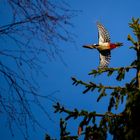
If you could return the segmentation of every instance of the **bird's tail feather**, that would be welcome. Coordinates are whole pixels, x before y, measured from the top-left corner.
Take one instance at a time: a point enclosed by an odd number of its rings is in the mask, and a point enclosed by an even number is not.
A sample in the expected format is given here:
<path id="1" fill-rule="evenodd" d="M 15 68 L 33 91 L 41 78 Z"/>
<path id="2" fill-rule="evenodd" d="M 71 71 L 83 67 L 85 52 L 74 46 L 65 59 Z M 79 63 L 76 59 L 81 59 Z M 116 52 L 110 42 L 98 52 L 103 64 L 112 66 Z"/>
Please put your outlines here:
<path id="1" fill-rule="evenodd" d="M 84 45 L 83 47 L 85 48 L 92 49 L 97 49 L 97 45 Z"/>

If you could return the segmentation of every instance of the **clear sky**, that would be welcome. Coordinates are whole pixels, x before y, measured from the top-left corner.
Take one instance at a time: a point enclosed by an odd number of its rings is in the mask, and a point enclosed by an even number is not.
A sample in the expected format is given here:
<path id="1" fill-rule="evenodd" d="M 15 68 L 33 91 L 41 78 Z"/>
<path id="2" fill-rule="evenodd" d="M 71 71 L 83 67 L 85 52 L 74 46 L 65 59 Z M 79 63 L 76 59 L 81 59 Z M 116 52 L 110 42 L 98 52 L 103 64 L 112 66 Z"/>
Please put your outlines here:
<path id="1" fill-rule="evenodd" d="M 81 10 L 81 12 L 78 12 L 76 17 L 71 20 L 74 25 L 74 27 L 70 29 L 76 35 L 75 40 L 75 44 L 67 43 L 60 44 L 64 52 L 63 52 L 62 56 L 66 64 L 66 66 L 58 59 L 52 61 L 46 60 L 46 64 L 43 66 L 48 76 L 46 80 L 42 75 L 36 79 L 39 81 L 40 87 L 41 92 L 47 95 L 53 93 L 53 97 L 54 97 L 69 109 L 77 108 L 80 109 L 87 109 L 88 111 L 92 111 L 96 110 L 100 113 L 104 112 L 107 108 L 106 104 L 107 104 L 109 100 L 108 96 L 101 100 L 101 103 L 96 103 L 97 95 L 92 93 L 89 93 L 83 96 L 82 92 L 84 88 L 79 86 L 76 87 L 72 85 L 71 77 L 74 76 L 82 80 L 88 81 L 92 81 L 98 83 L 102 83 L 106 85 L 123 85 L 127 81 L 128 83 L 134 75 L 134 71 L 133 71 L 126 75 L 126 80 L 123 80 L 121 83 L 116 81 L 114 75 L 113 78 L 108 78 L 105 74 L 95 79 L 87 74 L 92 70 L 97 68 L 99 63 L 99 53 L 95 50 L 90 50 L 82 48 L 82 45 L 87 44 L 94 43 L 98 43 L 96 22 L 99 21 L 107 28 L 110 34 L 112 42 L 123 42 L 124 46 L 112 51 L 112 57 L 110 67 L 126 66 L 128 65 L 135 59 L 135 53 L 127 47 L 131 46 L 131 43 L 127 41 L 127 35 L 132 33 L 128 25 L 129 21 L 130 23 L 133 16 L 136 18 L 140 17 L 140 0 L 67 0 L 71 7 L 71 9 L 77 10 Z M 59 118 L 63 115 L 53 114 L 52 102 L 41 100 L 48 109 L 48 112 L 53 121 L 51 121 L 45 116 L 41 114 L 38 114 L 37 110 L 35 111 L 38 119 L 47 127 L 48 133 L 57 138 L 59 138 Z M 5 121 L 2 115 L 0 118 L 1 125 L 0 130 L 0 140 L 22 140 L 21 134 L 15 134 L 15 137 L 12 138 L 9 131 L 8 132 L 4 123 Z M 44 139 L 45 132 L 39 129 L 35 132 L 31 131 L 31 139 L 39 140 Z M 68 121 L 73 123 L 68 127 L 71 131 L 77 125 L 74 121 Z M 15 128 L 15 132 L 19 132 L 17 128 Z M 123 107 L 118 110 L 120 111 L 123 110 Z M 111 137 L 107 138 L 111 140 Z M 73 132 L 73 134 L 77 132 Z"/>

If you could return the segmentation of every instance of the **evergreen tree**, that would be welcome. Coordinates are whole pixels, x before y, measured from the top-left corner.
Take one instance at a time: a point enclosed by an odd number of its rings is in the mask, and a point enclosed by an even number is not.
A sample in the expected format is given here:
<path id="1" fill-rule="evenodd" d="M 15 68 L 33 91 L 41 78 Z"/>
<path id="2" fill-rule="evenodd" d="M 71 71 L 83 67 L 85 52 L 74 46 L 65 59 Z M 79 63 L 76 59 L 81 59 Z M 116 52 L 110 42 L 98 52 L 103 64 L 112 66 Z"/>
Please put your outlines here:
<path id="1" fill-rule="evenodd" d="M 80 110 L 76 109 L 72 110 L 67 109 L 63 106 L 61 106 L 58 102 L 55 106 L 54 104 L 55 112 L 68 114 L 66 118 L 60 120 L 60 131 L 61 129 L 60 138 L 61 140 L 65 140 L 69 139 L 71 140 L 78 139 L 79 136 L 83 135 L 85 140 L 103 140 L 107 139 L 107 134 L 109 133 L 113 136 L 113 140 L 139 140 L 140 138 L 140 28 L 139 19 L 140 18 L 136 19 L 133 18 L 131 23 L 129 25 L 133 32 L 136 37 L 135 39 L 130 36 L 132 35 L 128 35 L 128 40 L 133 44 L 130 48 L 135 50 L 137 57 L 130 65 L 125 67 L 111 68 L 107 68 L 95 70 L 93 70 L 89 74 L 89 75 L 93 75 L 95 77 L 107 72 L 107 76 L 110 76 L 117 72 L 116 80 L 120 81 L 124 79 L 125 78 L 125 74 L 131 70 L 134 69 L 136 70 L 136 77 L 133 78 L 129 83 L 125 83 L 124 87 L 118 86 L 106 86 L 102 84 L 98 84 L 91 82 L 88 83 L 78 79 L 74 77 L 72 77 L 73 85 L 78 86 L 80 85 L 85 87 L 85 89 L 82 93 L 92 92 L 96 89 L 98 90 L 99 94 L 99 96 L 97 100 L 99 102 L 101 98 L 102 98 L 107 95 L 108 89 L 111 91 L 109 104 L 108 105 L 108 110 L 103 114 L 99 114 L 98 111 L 92 110 L 94 111 L 90 112 L 86 110 Z M 77 129 L 78 133 L 75 133 L 75 136 L 71 136 L 71 134 L 67 131 L 66 127 L 68 122 L 67 121 L 73 118 L 75 122 L 79 118 L 83 118 L 79 125 Z M 126 98 L 125 105 L 125 109 L 121 112 L 117 114 L 112 113 L 112 109 L 114 108 L 117 110 L 120 104 L 118 103 L 122 102 L 123 104 L 125 96 Z M 97 118 L 100 118 L 100 121 L 98 123 Z"/>

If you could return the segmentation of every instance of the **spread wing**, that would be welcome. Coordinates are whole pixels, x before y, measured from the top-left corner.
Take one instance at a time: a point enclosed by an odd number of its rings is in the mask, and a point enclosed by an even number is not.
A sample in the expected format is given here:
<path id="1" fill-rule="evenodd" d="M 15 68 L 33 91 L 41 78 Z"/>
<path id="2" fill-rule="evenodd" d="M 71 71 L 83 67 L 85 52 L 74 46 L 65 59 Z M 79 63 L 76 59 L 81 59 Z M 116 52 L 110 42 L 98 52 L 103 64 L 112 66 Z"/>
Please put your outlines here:
<path id="1" fill-rule="evenodd" d="M 98 22 L 97 23 L 98 33 L 99 45 L 101 43 L 110 42 L 110 36 L 108 32 L 103 25 Z"/>
<path id="2" fill-rule="evenodd" d="M 111 58 L 111 54 L 110 50 L 103 50 L 105 51 L 100 51 L 100 63 L 99 67 L 100 69 L 103 68 L 107 67 L 109 64 Z"/>

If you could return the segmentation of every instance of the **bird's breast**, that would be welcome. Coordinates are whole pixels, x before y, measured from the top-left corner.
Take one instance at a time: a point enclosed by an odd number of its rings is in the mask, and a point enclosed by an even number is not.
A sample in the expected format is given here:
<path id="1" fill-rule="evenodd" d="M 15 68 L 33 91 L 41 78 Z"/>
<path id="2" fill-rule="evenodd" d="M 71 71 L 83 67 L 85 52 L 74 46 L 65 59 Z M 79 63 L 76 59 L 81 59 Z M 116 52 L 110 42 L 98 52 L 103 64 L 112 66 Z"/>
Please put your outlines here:
<path id="1" fill-rule="evenodd" d="M 104 43 L 99 43 L 98 49 L 101 50 L 106 50 L 110 49 L 110 43 L 106 42 Z"/>

